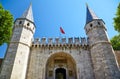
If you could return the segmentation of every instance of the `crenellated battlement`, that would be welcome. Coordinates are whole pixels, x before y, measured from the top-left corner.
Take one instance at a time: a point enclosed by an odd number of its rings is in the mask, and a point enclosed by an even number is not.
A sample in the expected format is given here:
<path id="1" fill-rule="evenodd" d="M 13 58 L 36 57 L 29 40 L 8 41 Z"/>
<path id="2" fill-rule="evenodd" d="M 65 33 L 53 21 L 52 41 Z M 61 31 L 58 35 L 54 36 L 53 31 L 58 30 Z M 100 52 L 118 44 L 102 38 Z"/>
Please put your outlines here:
<path id="1" fill-rule="evenodd" d="M 74 37 L 68 38 L 48 38 L 42 37 L 44 38 L 35 38 L 33 42 L 32 43 L 32 47 L 36 46 L 34 47 L 41 46 L 46 46 L 44 45 L 53 46 L 51 45 L 56 46 L 68 46 L 66 45 L 70 46 L 74 45 L 72 46 L 88 46 L 88 38 L 82 37 L 76 37 L 72 38 Z"/>

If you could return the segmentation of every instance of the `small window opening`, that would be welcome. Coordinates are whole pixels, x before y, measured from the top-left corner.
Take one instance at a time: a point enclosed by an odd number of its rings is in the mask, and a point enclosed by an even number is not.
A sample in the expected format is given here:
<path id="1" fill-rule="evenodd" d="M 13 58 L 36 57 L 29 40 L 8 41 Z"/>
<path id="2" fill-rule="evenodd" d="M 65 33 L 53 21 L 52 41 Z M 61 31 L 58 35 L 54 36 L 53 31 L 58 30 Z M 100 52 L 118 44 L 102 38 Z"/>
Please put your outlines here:
<path id="1" fill-rule="evenodd" d="M 98 22 L 98 25 L 100 25 L 100 22 Z"/>
<path id="2" fill-rule="evenodd" d="M 19 21 L 19 24 L 22 24 L 22 21 Z"/>
<path id="3" fill-rule="evenodd" d="M 91 27 L 94 25 L 90 24 L 90 28 Z"/>
<path id="4" fill-rule="evenodd" d="M 30 23 L 27 23 L 27 26 L 30 26 Z"/>

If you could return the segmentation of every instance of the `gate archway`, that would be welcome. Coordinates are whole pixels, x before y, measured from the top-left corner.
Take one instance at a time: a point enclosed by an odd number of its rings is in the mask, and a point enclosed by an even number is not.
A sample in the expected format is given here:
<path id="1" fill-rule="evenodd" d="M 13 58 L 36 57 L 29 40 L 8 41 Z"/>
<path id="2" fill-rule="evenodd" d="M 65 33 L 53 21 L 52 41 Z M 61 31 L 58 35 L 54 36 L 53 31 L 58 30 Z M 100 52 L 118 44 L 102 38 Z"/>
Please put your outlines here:
<path id="1" fill-rule="evenodd" d="M 62 52 L 57 52 L 59 53 L 55 53 L 50 56 L 47 61 L 46 66 L 46 79 L 76 79 L 77 78 L 76 69 L 76 63 L 72 56 L 70 54 Z M 63 77 L 59 78 L 61 74 L 61 76 Z"/>

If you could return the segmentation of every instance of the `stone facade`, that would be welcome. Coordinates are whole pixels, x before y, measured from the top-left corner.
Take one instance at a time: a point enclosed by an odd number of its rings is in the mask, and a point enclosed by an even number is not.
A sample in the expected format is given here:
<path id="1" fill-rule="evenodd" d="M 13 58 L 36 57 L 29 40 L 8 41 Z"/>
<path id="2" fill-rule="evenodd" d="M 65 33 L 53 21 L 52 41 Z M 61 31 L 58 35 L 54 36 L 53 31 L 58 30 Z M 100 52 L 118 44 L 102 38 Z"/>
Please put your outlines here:
<path id="1" fill-rule="evenodd" d="M 47 43 L 46 40 L 46 38 L 41 38 L 41 41 L 38 40 L 40 39 L 36 39 L 33 43 L 31 48 L 30 57 L 28 68 L 27 79 L 54 79 L 55 77 L 55 70 L 58 68 L 62 68 L 66 69 L 66 75 L 68 76 L 67 79 L 90 79 L 88 78 L 94 79 L 93 72 L 92 64 L 89 49 L 89 45 L 88 47 L 87 40 L 84 38 L 74 38 L 75 42 L 74 40 L 73 42 L 73 38 L 69 38 L 68 41 L 69 42 L 66 42 L 66 38 L 58 39 L 60 38 L 55 38 L 56 41 L 52 41 L 52 40 Z M 80 39 L 83 42 L 81 43 L 80 44 Z M 70 77 L 70 73 L 72 74 Z M 49 40 L 52 38 L 47 39 Z M 52 73 L 50 76 L 51 71 Z M 59 41 L 62 40 L 61 42 Z M 86 75 L 88 76 L 83 76 Z M 38 73 L 40 74 L 37 74 Z"/>
<path id="2" fill-rule="evenodd" d="M 77 37 L 73 38 L 41 38 L 33 39 L 33 35 L 35 31 L 35 26 L 32 14 L 32 8 L 31 4 L 27 11 L 23 14 L 22 18 L 20 18 L 16 19 L 13 30 L 13 33 L 10 44 L 9 44 L 5 58 L 3 63 L 2 66 L 0 74 L 0 79 L 120 79 L 120 72 L 116 62 L 116 59 L 114 55 L 115 54 L 110 43 L 108 38 L 107 33 L 104 22 L 95 15 L 87 5 L 87 18 L 85 28 L 84 28 L 86 32 L 87 38 L 81 38 Z"/>
<path id="3" fill-rule="evenodd" d="M 120 69 L 120 50 L 116 50 L 115 52 L 116 58 Z"/>

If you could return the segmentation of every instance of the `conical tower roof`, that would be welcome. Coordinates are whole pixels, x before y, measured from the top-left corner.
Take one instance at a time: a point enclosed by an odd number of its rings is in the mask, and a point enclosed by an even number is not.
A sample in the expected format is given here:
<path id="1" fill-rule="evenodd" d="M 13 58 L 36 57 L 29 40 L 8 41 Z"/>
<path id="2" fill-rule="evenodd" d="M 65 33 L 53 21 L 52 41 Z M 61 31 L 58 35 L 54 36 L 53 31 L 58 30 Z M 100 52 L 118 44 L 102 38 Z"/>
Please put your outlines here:
<path id="1" fill-rule="evenodd" d="M 86 5 L 86 11 L 87 9 L 86 16 L 86 24 L 91 21 L 95 19 L 99 19 L 93 11 L 89 8 L 87 4 Z"/>
<path id="2" fill-rule="evenodd" d="M 29 8 L 24 12 L 21 18 L 25 18 L 33 22 L 34 22 L 32 9 L 32 4 L 30 4 Z"/>

